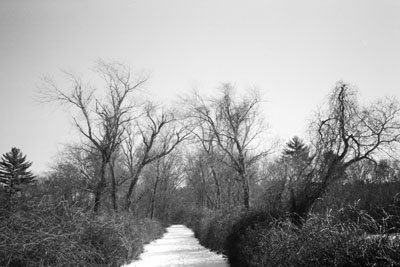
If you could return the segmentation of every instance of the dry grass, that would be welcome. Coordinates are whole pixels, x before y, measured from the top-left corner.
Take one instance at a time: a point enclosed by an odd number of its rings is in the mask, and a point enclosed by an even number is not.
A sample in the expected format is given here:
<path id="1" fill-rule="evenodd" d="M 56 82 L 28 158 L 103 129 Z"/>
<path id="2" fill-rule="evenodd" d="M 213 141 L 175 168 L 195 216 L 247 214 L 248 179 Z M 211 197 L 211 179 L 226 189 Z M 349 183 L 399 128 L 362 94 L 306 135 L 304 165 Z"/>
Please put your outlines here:
<path id="1" fill-rule="evenodd" d="M 300 266 L 308 267 L 331 266 L 350 267 L 355 266 L 359 267 L 400 266 L 400 238 L 391 233 L 400 229 L 393 229 L 392 215 L 387 217 L 376 220 L 364 211 L 360 210 L 353 206 L 336 211 L 331 210 L 323 214 L 312 214 L 301 224 L 293 223 L 292 216 L 284 215 L 280 212 L 268 213 L 261 211 L 237 211 L 222 212 L 200 211 L 194 212 L 193 217 L 189 224 L 196 232 L 201 244 L 227 255 L 231 267 L 280 267 Z"/>
<path id="2" fill-rule="evenodd" d="M 349 211 L 341 210 L 337 212 L 330 212 L 324 215 L 313 214 L 300 226 L 294 224 L 288 219 L 276 219 L 247 226 L 242 233 L 231 233 L 236 236 L 236 243 L 227 248 L 230 261 L 232 267 L 238 266 L 242 267 L 251 266 L 257 267 L 278 266 L 352 266 L 400 266 L 400 242 L 395 241 L 388 235 L 384 234 L 387 230 L 384 225 L 379 224 L 367 214 L 353 208 Z M 368 238 L 371 230 L 380 234 L 373 235 L 376 238 Z M 350 214 L 351 219 L 344 220 Z"/>
<path id="3" fill-rule="evenodd" d="M 94 216 L 76 207 L 71 207 L 61 202 L 56 204 L 52 203 L 36 203 L 26 204 L 11 212 L 1 210 L 0 219 L 0 266 L 11 266 L 15 267 L 22 266 L 33 266 L 37 267 L 51 266 L 55 267 L 60 266 L 119 266 L 137 256 L 141 251 L 143 244 L 163 234 L 163 227 L 158 223 L 147 220 L 138 220 L 129 215 L 107 216 Z"/>

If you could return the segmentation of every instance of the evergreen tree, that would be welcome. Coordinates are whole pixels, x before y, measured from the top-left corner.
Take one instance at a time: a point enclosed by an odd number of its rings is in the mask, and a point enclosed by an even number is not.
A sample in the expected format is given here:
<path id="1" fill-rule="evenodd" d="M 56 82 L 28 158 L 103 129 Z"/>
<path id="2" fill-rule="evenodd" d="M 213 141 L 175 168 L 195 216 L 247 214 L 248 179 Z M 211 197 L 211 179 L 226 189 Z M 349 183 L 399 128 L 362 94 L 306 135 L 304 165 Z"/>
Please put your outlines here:
<path id="1" fill-rule="evenodd" d="M 303 202 L 306 200 L 308 188 L 312 185 L 309 174 L 309 167 L 312 159 L 310 156 L 310 149 L 298 136 L 294 136 L 286 145 L 282 153 L 281 162 L 285 169 L 285 188 L 282 194 L 283 200 L 288 206 L 289 212 L 296 214 L 301 207 Z"/>
<path id="2" fill-rule="evenodd" d="M 290 141 L 286 143 L 286 146 L 283 151 L 282 155 L 284 159 L 294 159 L 306 161 L 309 157 L 309 149 L 307 145 L 298 137 L 294 136 Z"/>
<path id="3" fill-rule="evenodd" d="M 23 155 L 20 149 L 13 147 L 10 152 L 3 155 L 0 161 L 0 185 L 2 185 L 9 194 L 10 196 L 16 192 L 21 190 L 18 185 L 32 183 L 35 177 L 28 169 L 33 163 L 26 161 L 26 156 Z"/>

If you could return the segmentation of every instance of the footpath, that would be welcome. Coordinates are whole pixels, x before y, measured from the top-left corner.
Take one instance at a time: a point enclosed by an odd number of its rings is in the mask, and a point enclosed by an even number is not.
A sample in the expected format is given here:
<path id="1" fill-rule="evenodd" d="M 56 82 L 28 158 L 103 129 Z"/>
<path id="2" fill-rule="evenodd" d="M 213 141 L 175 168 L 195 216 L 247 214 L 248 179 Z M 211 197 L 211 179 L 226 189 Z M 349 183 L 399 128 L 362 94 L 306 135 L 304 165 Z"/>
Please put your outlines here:
<path id="1" fill-rule="evenodd" d="M 211 251 L 200 245 L 197 239 L 195 238 L 192 230 L 183 225 L 173 225 L 167 229 L 167 231 L 162 238 L 154 241 L 144 246 L 144 252 L 140 255 L 139 260 L 134 261 L 127 265 L 122 266 L 124 267 L 179 267 L 228 267 L 228 263 L 222 256 Z"/>

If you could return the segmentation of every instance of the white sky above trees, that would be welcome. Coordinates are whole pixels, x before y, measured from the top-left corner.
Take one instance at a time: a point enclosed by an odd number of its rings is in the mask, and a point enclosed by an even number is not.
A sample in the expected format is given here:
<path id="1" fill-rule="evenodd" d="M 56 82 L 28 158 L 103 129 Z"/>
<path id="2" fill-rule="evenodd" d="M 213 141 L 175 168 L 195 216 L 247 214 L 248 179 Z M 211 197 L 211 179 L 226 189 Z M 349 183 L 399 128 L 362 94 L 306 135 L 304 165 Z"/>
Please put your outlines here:
<path id="1" fill-rule="evenodd" d="M 266 101 L 263 113 L 273 132 L 285 140 L 295 135 L 306 138 L 307 120 L 338 80 L 343 80 L 357 86 L 363 99 L 371 100 L 386 95 L 400 97 L 400 0 L 341 0 L 269 1 L 263 0 L 245 1 L 223 0 L 107 0 L 2 0 L 0 7 L 0 154 L 6 153 L 15 145 L 34 162 L 32 169 L 37 172 L 47 170 L 61 144 L 73 139 L 77 132 L 73 128 L 69 116 L 62 110 L 36 103 L 34 98 L 41 76 L 49 74 L 59 75 L 61 70 L 71 70 L 76 73 L 83 73 L 90 69 L 97 58 L 117 60 L 128 64 L 134 69 L 151 73 L 146 89 L 154 100 L 172 99 L 194 88 L 212 94 L 221 83 L 229 82 L 235 85 L 240 92 L 252 87 L 258 87 Z"/>

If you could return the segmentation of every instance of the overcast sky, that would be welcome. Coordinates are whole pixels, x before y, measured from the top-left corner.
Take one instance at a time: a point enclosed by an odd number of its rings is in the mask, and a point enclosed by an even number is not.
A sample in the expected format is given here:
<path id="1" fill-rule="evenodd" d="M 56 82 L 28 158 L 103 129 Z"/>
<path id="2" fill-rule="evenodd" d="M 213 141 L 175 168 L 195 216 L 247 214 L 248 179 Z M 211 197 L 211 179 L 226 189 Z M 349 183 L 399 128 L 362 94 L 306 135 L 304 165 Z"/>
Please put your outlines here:
<path id="1" fill-rule="evenodd" d="M 212 94 L 221 83 L 228 82 L 235 84 L 239 91 L 254 87 L 258 88 L 267 102 L 263 114 L 275 133 L 286 140 L 295 134 L 305 138 L 304 130 L 311 115 L 338 80 L 343 80 L 356 86 L 363 98 L 369 100 L 386 95 L 400 97 L 400 1 L 396 0 L 336 0 L 294 1 L 173 0 L 0 0 L 0 154 L 8 152 L 12 146 L 20 148 L 33 163 L 33 170 L 37 172 L 46 170 L 63 143 L 70 141 L 76 133 L 67 114 L 61 110 L 35 103 L 34 97 L 41 76 L 57 74 L 62 70 L 71 70 L 77 73 L 85 72 L 93 66 L 93 61 L 99 58 L 118 60 L 130 65 L 134 69 L 151 73 L 151 77 L 146 89 L 158 100 L 170 99 L 196 88 Z"/>

